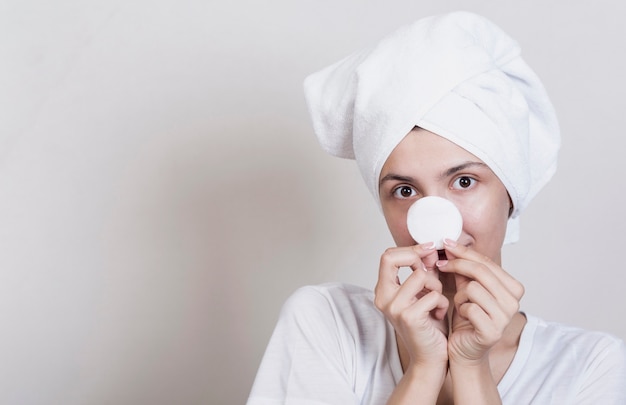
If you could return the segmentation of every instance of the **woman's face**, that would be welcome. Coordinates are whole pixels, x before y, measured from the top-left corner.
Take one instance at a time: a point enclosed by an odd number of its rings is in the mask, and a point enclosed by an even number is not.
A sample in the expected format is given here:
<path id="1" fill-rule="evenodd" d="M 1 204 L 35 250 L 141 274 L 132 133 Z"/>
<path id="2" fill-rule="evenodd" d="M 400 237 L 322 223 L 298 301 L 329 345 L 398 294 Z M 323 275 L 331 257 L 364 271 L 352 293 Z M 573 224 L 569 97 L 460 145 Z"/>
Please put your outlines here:
<path id="1" fill-rule="evenodd" d="M 457 207 L 463 216 L 463 232 L 457 241 L 489 257 L 497 263 L 501 264 L 501 247 L 504 239 L 510 207 L 510 199 L 504 186 L 491 169 L 475 156 L 450 141 L 424 129 L 416 128 L 407 135 L 393 151 L 382 168 L 379 185 L 380 197 L 384 215 L 388 226 L 395 241 L 398 246 L 410 246 L 416 243 L 409 234 L 406 222 L 407 211 L 413 202 L 424 196 L 438 196 L 451 200 Z"/>

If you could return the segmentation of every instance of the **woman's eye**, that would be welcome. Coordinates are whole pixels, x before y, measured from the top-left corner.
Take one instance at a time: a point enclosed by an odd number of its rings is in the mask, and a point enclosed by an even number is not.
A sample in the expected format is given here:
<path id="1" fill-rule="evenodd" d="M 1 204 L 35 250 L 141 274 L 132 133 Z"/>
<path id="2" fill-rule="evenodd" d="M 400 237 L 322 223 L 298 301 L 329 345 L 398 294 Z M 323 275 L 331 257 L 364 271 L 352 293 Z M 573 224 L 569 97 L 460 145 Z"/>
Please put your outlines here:
<path id="1" fill-rule="evenodd" d="M 471 187 L 475 183 L 475 179 L 472 178 L 467 176 L 463 176 L 456 179 L 453 184 L 453 188 L 458 189 L 466 189 Z"/>
<path id="2" fill-rule="evenodd" d="M 401 186 L 397 188 L 396 188 L 393 193 L 395 197 L 403 199 L 413 197 L 417 194 L 415 190 L 411 187 L 407 186 Z"/>

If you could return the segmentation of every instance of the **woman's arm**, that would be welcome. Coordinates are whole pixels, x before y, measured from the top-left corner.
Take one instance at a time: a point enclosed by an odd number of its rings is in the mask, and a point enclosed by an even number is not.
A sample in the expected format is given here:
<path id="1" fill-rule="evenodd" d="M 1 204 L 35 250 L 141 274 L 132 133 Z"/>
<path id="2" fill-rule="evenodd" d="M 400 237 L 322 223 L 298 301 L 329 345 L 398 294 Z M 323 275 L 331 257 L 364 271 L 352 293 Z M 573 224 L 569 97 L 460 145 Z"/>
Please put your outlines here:
<path id="1" fill-rule="evenodd" d="M 375 291 L 375 303 L 394 327 L 398 341 L 407 357 L 403 363 L 405 369 L 404 375 L 386 404 L 435 404 L 447 373 L 447 363 L 448 359 L 446 334 L 447 330 L 445 319 L 449 303 L 442 293 L 442 284 L 432 272 L 427 272 L 422 260 L 428 256 L 437 257 L 433 244 L 388 249 L 381 258 L 378 282 Z M 413 271 L 401 285 L 398 276 L 398 272 L 401 267 L 410 267 Z"/>
<path id="2" fill-rule="evenodd" d="M 447 364 L 441 363 L 442 364 L 424 365 L 411 365 L 409 366 L 387 402 L 387 405 L 406 404 L 436 404 L 439 394 L 447 373 Z"/>
<path id="3" fill-rule="evenodd" d="M 490 352 L 498 346 L 502 347 L 503 338 L 511 324 L 514 317 L 519 311 L 520 301 L 524 292 L 523 286 L 496 263 L 476 251 L 448 240 L 445 247 L 447 255 L 452 260 L 443 260 L 436 262 L 440 271 L 454 274 L 456 287 L 451 328 L 448 343 L 449 364 L 455 404 L 459 405 L 482 404 L 502 404 L 497 388 L 497 382 L 494 378 L 489 359 Z"/>
<path id="4" fill-rule="evenodd" d="M 491 369 L 488 358 L 472 365 L 451 363 L 450 369 L 453 391 L 454 403 L 461 405 L 494 405 L 502 403 L 497 387 L 497 383 L 493 378 Z"/>

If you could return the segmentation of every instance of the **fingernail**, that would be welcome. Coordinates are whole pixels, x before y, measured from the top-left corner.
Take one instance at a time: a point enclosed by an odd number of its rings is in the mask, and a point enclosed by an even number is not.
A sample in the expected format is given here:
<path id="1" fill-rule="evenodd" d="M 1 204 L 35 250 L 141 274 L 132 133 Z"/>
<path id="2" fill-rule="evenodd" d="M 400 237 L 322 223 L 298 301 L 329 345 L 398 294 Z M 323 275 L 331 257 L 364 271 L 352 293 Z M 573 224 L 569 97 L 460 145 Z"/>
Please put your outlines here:
<path id="1" fill-rule="evenodd" d="M 425 250 L 431 250 L 435 248 L 435 246 L 434 242 L 430 242 L 421 244 L 419 245 Z"/>
<path id="2" fill-rule="evenodd" d="M 438 260 L 435 264 L 437 268 L 441 268 L 446 266 L 448 264 L 448 260 Z"/>
<path id="3" fill-rule="evenodd" d="M 427 268 L 424 266 L 423 269 L 424 272 L 428 272 Z"/>
<path id="4" fill-rule="evenodd" d="M 457 246 L 457 242 L 453 240 L 449 239 L 445 238 L 447 239 L 444 239 L 444 243 L 445 245 L 453 248 Z"/>

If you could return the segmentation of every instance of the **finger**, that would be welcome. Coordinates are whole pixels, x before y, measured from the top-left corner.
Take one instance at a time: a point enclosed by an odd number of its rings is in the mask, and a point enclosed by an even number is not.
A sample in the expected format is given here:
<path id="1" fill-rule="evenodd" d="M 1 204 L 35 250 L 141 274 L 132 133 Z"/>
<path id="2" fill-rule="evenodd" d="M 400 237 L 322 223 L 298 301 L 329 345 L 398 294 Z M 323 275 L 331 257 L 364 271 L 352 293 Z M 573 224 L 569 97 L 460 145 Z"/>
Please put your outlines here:
<path id="1" fill-rule="evenodd" d="M 418 326 L 418 323 L 426 322 L 431 315 L 441 321 L 445 316 L 450 303 L 446 297 L 439 291 L 430 291 L 418 300 L 415 295 L 402 297 L 396 297 L 380 308 L 383 313 L 394 323 L 399 321 L 408 325 Z"/>
<path id="2" fill-rule="evenodd" d="M 445 240 L 445 251 L 450 252 L 453 257 L 481 264 L 484 267 L 475 267 L 471 266 L 455 267 L 454 270 L 467 277 L 478 280 L 487 284 L 494 284 L 489 282 L 484 278 L 493 276 L 519 301 L 524 294 L 524 289 L 523 285 L 487 256 L 481 254 L 474 250 L 450 240 Z M 439 261 L 438 266 L 441 271 L 453 271 L 451 267 L 446 266 L 445 261 Z"/>
<path id="3" fill-rule="evenodd" d="M 474 329 L 476 333 L 477 342 L 484 347 L 491 347 L 502 338 L 506 325 L 499 322 L 494 322 L 492 318 L 477 304 L 472 302 L 468 302 L 459 306 L 457 310 L 458 316 L 467 319 Z"/>
<path id="4" fill-rule="evenodd" d="M 399 306 L 395 300 L 387 309 L 386 314 L 392 319 L 400 319 L 404 323 L 408 325 L 419 326 L 419 323 L 428 322 L 431 312 L 439 320 L 443 319 L 447 312 L 449 305 L 448 299 L 442 294 L 435 291 L 431 291 L 420 299 L 408 306 Z"/>
<path id="5" fill-rule="evenodd" d="M 435 245 L 432 242 L 425 245 L 427 246 L 422 248 L 425 255 L 421 256 L 422 263 L 426 269 L 431 270 L 435 270 L 437 260 L 439 259 L 438 250 L 435 249 Z"/>
<path id="6" fill-rule="evenodd" d="M 409 267 L 415 270 L 419 269 L 423 270 L 425 268 L 422 262 L 422 258 L 425 257 L 434 252 L 434 244 L 427 244 L 423 245 L 416 245 L 408 247 L 404 247 L 388 248 L 381 256 L 379 271 L 379 278 L 388 279 L 393 278 L 394 281 L 398 271 L 402 267 Z"/>
<path id="7" fill-rule="evenodd" d="M 500 266 L 494 262 L 491 258 L 463 245 L 459 245 L 454 241 L 446 240 L 445 247 L 446 251 L 450 253 L 453 257 L 460 258 L 479 263 L 483 265 L 490 270 L 493 275 L 499 279 L 501 283 L 505 285 L 519 301 L 525 292 L 522 284 L 508 273 Z M 478 274 L 467 274 L 465 275 L 471 278 L 478 278 Z"/>
<path id="8" fill-rule="evenodd" d="M 436 276 L 434 272 L 426 272 L 417 270 L 410 274 L 402 285 L 398 290 L 395 298 L 402 301 L 402 302 L 411 303 L 419 299 L 429 291 L 434 291 L 442 293 L 443 289 L 443 286 L 441 282 Z"/>
<path id="9" fill-rule="evenodd" d="M 400 267 L 409 267 L 415 271 L 418 269 L 422 273 L 425 269 L 421 259 L 434 251 L 434 245 L 425 244 L 427 245 L 417 245 L 409 247 L 389 248 L 381 256 L 378 281 L 375 289 L 375 293 L 378 301 L 387 302 L 393 298 L 400 285 L 398 274 Z"/>
<path id="10" fill-rule="evenodd" d="M 478 282 L 471 280 L 462 289 L 458 290 L 454 298 L 455 307 L 461 313 L 460 308 L 467 303 L 472 303 L 477 305 L 487 316 L 491 321 L 500 327 L 504 327 L 509 321 L 513 314 L 519 309 L 518 302 L 511 298 L 508 303 L 504 303 L 498 300 Z"/>
<path id="11" fill-rule="evenodd" d="M 519 308 L 519 299 L 514 292 L 510 291 L 509 286 L 505 285 L 488 267 L 482 264 L 463 259 L 455 259 L 443 264 L 440 263 L 440 271 L 450 272 L 454 273 L 456 282 L 457 292 L 462 292 L 473 279 L 480 285 L 497 301 L 503 306 L 508 308 L 515 307 Z"/>
<path id="12" fill-rule="evenodd" d="M 455 269 L 455 278 L 457 281 L 457 292 L 455 297 L 456 303 L 473 302 L 477 304 L 495 321 L 501 322 L 508 321 L 520 308 L 520 300 L 510 291 L 492 274 L 483 274 L 475 279 L 469 278 L 460 274 L 461 273 L 469 274 L 471 272 L 461 270 L 465 267 L 476 267 L 480 268 L 482 265 L 462 259 L 456 259 L 449 263 L 449 267 Z M 483 268 L 481 273 L 490 273 Z"/>
<path id="13" fill-rule="evenodd" d="M 436 319 L 441 320 L 446 316 L 450 302 L 444 295 L 436 291 L 432 291 L 422 297 L 418 302 L 411 306 L 422 311 L 428 312 L 432 312 Z"/>
<path id="14" fill-rule="evenodd" d="M 442 320 L 447 316 L 448 310 L 450 303 L 448 299 L 443 294 L 439 294 L 438 296 L 438 300 L 435 307 L 432 312 L 434 316 L 437 320 Z"/>

